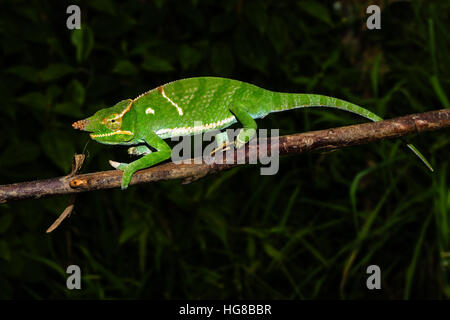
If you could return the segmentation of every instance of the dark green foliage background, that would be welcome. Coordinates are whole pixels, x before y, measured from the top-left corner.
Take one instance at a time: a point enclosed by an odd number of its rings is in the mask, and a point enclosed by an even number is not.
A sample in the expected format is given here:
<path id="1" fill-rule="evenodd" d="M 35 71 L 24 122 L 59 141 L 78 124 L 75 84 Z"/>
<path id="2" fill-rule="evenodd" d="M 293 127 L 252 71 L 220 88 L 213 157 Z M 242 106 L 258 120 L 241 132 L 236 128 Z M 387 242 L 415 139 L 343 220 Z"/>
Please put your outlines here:
<path id="1" fill-rule="evenodd" d="M 52 235 L 44 232 L 68 204 L 68 197 L 54 197 L 0 204 L 0 298 L 92 298 L 96 299 L 147 298 L 263 298 L 288 299 L 341 298 L 450 298 L 450 254 L 449 129 L 408 138 L 430 159 L 436 170 L 433 174 L 399 141 L 387 141 L 325 153 L 318 153 L 282 158 L 278 175 L 261 177 L 258 166 L 240 167 L 184 186 L 177 180 L 130 187 L 127 191 L 111 190 L 79 194 L 74 212 Z M 210 75 L 237 78 L 272 90 L 321 93 L 353 101 L 387 118 L 449 107 L 450 69 L 449 1 L 290 1 L 260 0 L 120 1 L 101 0 L 95 1 L 0 1 L 0 184 L 67 175 L 74 153 L 87 153 L 83 173 L 110 169 L 108 159 L 131 162 L 125 147 L 110 147 L 90 142 L 87 134 L 72 130 L 71 123 L 126 98 L 132 98 L 158 85 L 184 77 Z M 281 135 L 363 122 L 359 117 L 329 109 L 314 109 L 274 114 L 259 122 L 261 128 L 280 128 Z M 82 267 L 82 290 L 67 291 L 65 270 L 70 263 Z M 366 287 L 366 267 L 374 263 L 382 267 L 382 290 L 369 291 Z M 367 5 L 375 3 L 382 7 L 382 30 L 366 30 Z M 82 30 L 73 32 L 66 28 L 68 4 L 79 4 L 82 15 Z"/>

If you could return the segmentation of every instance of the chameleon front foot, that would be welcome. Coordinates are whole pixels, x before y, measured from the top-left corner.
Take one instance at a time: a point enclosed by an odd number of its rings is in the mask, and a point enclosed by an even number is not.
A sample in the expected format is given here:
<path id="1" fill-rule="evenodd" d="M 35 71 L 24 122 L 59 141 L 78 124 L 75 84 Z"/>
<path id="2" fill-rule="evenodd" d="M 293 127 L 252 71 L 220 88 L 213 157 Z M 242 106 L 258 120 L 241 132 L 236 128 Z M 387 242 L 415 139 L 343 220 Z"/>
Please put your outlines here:
<path id="1" fill-rule="evenodd" d="M 152 152 L 148 147 L 144 145 L 139 145 L 141 146 L 131 147 L 128 150 L 128 154 L 130 155 L 139 156 L 146 155 L 152 153 Z"/>
<path id="2" fill-rule="evenodd" d="M 124 163 L 120 163 L 112 160 L 109 160 L 110 165 L 116 169 L 119 170 L 123 171 L 121 185 L 121 189 L 123 190 L 127 189 L 128 186 L 131 181 L 132 176 L 134 172 L 135 171 L 132 171 L 128 164 Z"/>

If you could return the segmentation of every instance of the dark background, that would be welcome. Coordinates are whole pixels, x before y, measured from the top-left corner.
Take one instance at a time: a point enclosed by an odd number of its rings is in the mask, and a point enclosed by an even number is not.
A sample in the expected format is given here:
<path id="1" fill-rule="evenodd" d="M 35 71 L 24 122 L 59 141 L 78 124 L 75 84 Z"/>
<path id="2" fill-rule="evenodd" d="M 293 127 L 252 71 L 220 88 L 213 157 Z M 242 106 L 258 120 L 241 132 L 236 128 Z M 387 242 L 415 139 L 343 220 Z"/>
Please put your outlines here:
<path id="1" fill-rule="evenodd" d="M 50 235 L 44 232 L 67 205 L 69 197 L 54 197 L 0 204 L 0 298 L 46 299 L 77 298 L 109 299 L 122 298 L 194 299 L 235 298 L 251 299 L 382 298 L 450 298 L 449 259 L 450 255 L 449 134 L 448 129 L 409 138 L 436 167 L 433 174 L 399 141 L 386 141 L 324 153 L 318 153 L 282 158 L 278 175 L 261 177 L 258 166 L 245 166 L 205 178 L 186 186 L 175 180 L 134 186 L 125 191 L 115 190 L 98 191 L 79 195 L 72 216 Z M 449 107 L 450 69 L 449 1 L 285 1 L 267 0 L 99 1 L 0 1 L 0 184 L 67 175 L 74 153 L 86 152 L 87 159 L 82 172 L 109 170 L 108 159 L 131 162 L 125 147 L 101 145 L 91 141 L 87 134 L 71 129 L 71 123 L 126 98 L 131 98 L 167 82 L 191 76 L 222 76 L 246 81 L 271 90 L 326 94 L 351 101 L 387 118 Z M 332 109 L 303 109 L 270 115 L 259 122 L 260 128 L 280 128 L 280 135 L 364 122 L 362 118 Z M 66 269 L 71 263 L 82 267 L 82 290 L 66 290 Z M 381 30 L 366 30 L 366 7 L 377 3 L 382 9 Z M 382 290 L 368 291 L 366 268 L 373 263 L 382 268 Z M 68 4 L 81 6 L 82 31 L 69 31 L 66 26 Z"/>

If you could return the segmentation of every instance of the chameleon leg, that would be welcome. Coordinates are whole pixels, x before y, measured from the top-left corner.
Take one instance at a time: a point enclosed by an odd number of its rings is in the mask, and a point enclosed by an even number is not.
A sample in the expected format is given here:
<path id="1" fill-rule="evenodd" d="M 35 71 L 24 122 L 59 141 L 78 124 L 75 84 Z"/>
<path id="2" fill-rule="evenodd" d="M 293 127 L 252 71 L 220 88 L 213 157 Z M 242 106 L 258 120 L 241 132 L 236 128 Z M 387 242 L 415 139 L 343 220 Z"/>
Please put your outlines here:
<path id="1" fill-rule="evenodd" d="M 144 137 L 145 142 L 149 145 L 155 148 L 158 151 L 147 154 L 139 159 L 132 162 L 128 164 L 110 161 L 111 165 L 117 169 L 123 171 L 122 181 L 121 186 L 122 190 L 127 188 L 131 180 L 132 176 L 136 171 L 150 167 L 167 159 L 171 157 L 171 149 L 167 143 L 159 137 L 153 132 L 151 132 Z"/>
<path id="2" fill-rule="evenodd" d="M 215 154 L 218 151 L 225 151 L 229 149 L 229 145 L 232 145 L 233 143 L 234 142 L 230 142 L 228 136 L 227 132 L 222 132 L 215 135 L 215 140 L 217 144 L 217 148 L 216 148 L 209 154 L 211 155 Z"/>
<path id="3" fill-rule="evenodd" d="M 241 123 L 242 123 L 243 127 L 236 138 L 235 145 L 236 149 L 238 149 L 245 145 L 256 133 L 257 125 L 253 118 L 249 115 L 242 105 L 238 105 L 236 106 L 230 107 L 230 110 Z"/>
<path id="4" fill-rule="evenodd" d="M 128 154 L 137 156 L 146 155 L 152 153 L 152 149 L 151 151 L 147 146 L 143 145 L 141 145 L 134 147 L 130 147 L 128 150 Z"/>

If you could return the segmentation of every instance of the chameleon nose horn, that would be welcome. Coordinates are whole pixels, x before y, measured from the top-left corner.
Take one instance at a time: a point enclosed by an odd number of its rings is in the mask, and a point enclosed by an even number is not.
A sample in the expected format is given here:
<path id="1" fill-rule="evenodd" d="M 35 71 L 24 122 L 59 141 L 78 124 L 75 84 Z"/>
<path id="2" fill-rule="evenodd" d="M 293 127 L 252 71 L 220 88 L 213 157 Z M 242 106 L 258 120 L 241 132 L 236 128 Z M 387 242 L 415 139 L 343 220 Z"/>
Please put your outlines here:
<path id="1" fill-rule="evenodd" d="M 84 119 L 85 120 L 80 120 L 73 123 L 72 126 L 75 129 L 84 130 L 84 129 L 88 122 L 88 120 Z"/>

